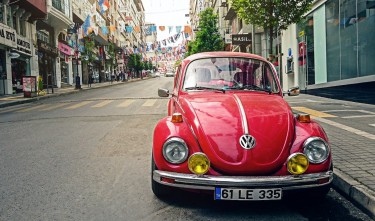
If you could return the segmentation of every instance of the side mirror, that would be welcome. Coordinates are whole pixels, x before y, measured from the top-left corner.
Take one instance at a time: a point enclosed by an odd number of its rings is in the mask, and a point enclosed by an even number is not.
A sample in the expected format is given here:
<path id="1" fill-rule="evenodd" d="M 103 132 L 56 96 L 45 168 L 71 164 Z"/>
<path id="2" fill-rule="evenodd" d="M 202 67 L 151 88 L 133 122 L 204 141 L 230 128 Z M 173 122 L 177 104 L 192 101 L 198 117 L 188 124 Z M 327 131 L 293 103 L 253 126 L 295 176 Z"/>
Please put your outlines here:
<path id="1" fill-rule="evenodd" d="M 168 89 L 158 88 L 158 96 L 161 97 L 169 97 L 169 90 Z"/>
<path id="2" fill-rule="evenodd" d="M 289 88 L 287 92 L 283 92 L 283 95 L 288 94 L 288 96 L 298 96 L 300 94 L 300 90 L 299 86 L 295 86 L 297 87 L 291 87 L 290 90 Z"/>

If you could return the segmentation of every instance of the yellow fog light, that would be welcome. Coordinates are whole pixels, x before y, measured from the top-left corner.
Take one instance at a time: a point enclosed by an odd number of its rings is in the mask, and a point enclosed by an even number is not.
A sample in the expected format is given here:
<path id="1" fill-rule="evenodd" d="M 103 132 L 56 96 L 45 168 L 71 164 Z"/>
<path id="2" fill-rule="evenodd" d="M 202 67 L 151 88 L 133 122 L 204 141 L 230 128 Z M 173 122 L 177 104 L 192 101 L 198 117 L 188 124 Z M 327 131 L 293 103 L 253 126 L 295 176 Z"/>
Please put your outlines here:
<path id="1" fill-rule="evenodd" d="M 189 170 L 193 173 L 198 175 L 202 175 L 206 173 L 209 170 L 210 166 L 210 162 L 207 156 L 203 153 L 194 153 L 194 154 L 190 156 L 188 160 L 188 164 Z"/>
<path id="2" fill-rule="evenodd" d="M 294 175 L 296 175 L 303 174 L 307 169 L 309 165 L 309 163 L 308 159 L 304 154 L 300 153 L 295 153 L 290 156 L 289 157 L 287 163 L 287 168 L 290 173 Z"/>

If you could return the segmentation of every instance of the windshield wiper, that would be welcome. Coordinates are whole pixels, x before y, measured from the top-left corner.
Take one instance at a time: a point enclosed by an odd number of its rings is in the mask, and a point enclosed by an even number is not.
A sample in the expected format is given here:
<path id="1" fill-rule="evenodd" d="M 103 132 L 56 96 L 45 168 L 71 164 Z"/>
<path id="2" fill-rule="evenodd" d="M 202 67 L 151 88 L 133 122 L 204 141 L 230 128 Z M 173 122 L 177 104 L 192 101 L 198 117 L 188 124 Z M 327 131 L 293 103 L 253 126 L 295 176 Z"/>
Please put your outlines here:
<path id="1" fill-rule="evenodd" d="M 225 93 L 225 90 L 221 88 L 216 88 L 201 86 L 195 86 L 193 87 L 186 87 L 185 90 L 215 90 L 220 91 L 224 93 Z"/>
<path id="2" fill-rule="evenodd" d="M 268 88 L 262 88 L 258 86 L 254 85 L 243 85 L 238 89 L 246 90 L 250 90 L 263 91 L 268 92 L 270 94 L 273 92 Z"/>

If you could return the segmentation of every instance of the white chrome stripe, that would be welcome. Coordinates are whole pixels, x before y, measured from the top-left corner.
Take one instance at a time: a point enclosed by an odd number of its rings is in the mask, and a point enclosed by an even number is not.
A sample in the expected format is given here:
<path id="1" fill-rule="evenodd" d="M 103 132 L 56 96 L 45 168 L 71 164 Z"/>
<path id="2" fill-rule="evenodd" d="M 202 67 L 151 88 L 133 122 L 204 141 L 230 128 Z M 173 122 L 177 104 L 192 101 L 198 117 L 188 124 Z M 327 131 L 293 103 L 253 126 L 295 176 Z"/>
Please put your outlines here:
<path id="1" fill-rule="evenodd" d="M 240 101 L 239 97 L 235 94 L 234 95 L 235 99 L 239 107 L 240 112 L 242 120 L 243 130 L 244 128 L 244 134 L 249 134 L 249 130 L 246 116 L 244 108 L 241 101 Z"/>
<path id="2" fill-rule="evenodd" d="M 262 188 L 266 187 L 269 188 L 278 187 L 284 190 L 300 189 L 312 187 L 317 187 L 327 185 L 331 183 L 333 179 L 333 171 L 330 171 L 318 173 L 297 175 L 275 176 L 216 176 L 208 175 L 198 176 L 194 174 L 187 174 L 156 170 L 153 173 L 153 180 L 164 185 L 192 189 L 214 190 L 217 187 L 231 187 Z M 162 178 L 174 179 L 173 183 L 164 182 Z M 327 182 L 323 183 L 318 183 L 323 179 L 327 179 Z"/>

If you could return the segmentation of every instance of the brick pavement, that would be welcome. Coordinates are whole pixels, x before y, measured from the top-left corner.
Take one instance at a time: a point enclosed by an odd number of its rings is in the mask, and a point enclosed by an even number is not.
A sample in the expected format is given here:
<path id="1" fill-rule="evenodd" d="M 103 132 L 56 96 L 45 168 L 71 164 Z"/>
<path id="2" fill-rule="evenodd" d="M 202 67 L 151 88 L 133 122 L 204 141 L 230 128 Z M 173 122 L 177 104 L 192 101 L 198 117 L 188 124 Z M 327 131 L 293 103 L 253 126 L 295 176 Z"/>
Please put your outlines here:
<path id="1" fill-rule="evenodd" d="M 361 124 L 354 119 L 350 121 L 345 121 L 345 123 L 339 123 L 337 118 L 321 118 L 312 116 L 312 118 L 321 124 L 328 136 L 333 154 L 334 174 L 333 186 L 355 202 L 360 206 L 375 220 L 375 133 L 371 133 L 375 130 L 371 130 L 370 133 L 362 130 L 366 125 Z M 313 100 L 319 100 L 322 98 L 309 95 L 301 94 L 299 98 Z M 340 100 L 331 99 L 331 103 L 340 103 Z M 324 102 L 330 102 L 330 99 L 324 98 Z M 342 103 L 348 104 L 348 101 L 342 101 Z M 292 101 L 286 96 L 286 100 Z M 370 106 L 375 108 L 375 105 L 371 105 Z"/>

